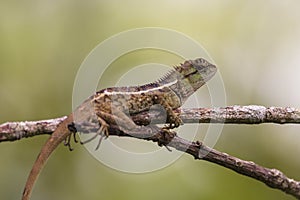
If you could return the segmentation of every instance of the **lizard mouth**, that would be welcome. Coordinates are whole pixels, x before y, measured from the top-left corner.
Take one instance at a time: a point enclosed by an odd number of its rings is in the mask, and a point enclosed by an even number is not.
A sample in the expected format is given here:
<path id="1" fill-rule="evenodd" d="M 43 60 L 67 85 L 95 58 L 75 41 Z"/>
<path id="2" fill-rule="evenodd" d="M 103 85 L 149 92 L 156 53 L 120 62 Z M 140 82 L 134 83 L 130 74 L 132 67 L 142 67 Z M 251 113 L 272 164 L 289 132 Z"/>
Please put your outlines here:
<path id="1" fill-rule="evenodd" d="M 198 71 L 199 74 L 201 75 L 205 82 L 206 82 L 212 78 L 214 76 L 217 71 L 217 67 L 215 65 L 211 64 L 210 65 L 199 70 Z"/>

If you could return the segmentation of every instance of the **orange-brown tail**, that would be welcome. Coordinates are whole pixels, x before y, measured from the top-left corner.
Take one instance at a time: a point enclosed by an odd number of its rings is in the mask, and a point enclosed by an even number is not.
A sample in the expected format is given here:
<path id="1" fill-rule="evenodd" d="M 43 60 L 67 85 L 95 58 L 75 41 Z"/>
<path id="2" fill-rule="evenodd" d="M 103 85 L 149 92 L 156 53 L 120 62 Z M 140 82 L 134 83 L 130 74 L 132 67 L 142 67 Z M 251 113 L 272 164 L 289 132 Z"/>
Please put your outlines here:
<path id="1" fill-rule="evenodd" d="M 38 156 L 33 166 L 29 175 L 23 192 L 22 199 L 23 200 L 29 200 L 31 195 L 32 190 L 37 179 L 41 171 L 45 165 L 48 159 L 51 154 L 60 143 L 71 134 L 71 133 L 68 128 L 68 123 L 69 125 L 72 121 L 72 116 L 70 116 L 62 122 L 46 142 Z"/>

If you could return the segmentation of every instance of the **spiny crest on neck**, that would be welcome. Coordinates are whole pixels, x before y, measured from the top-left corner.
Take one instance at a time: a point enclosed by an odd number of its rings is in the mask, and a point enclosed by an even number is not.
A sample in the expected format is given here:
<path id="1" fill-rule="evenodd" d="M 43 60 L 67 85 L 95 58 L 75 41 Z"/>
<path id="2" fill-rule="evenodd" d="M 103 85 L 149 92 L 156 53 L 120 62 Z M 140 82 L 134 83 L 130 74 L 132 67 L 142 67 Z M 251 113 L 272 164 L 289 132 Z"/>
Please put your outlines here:
<path id="1" fill-rule="evenodd" d="M 199 59 L 192 60 L 188 60 L 178 66 L 175 66 L 173 70 L 170 70 L 167 74 L 157 81 L 158 84 L 164 84 L 172 82 L 176 80 L 188 79 L 193 83 L 194 81 L 198 81 L 206 82 L 215 74 L 217 70 L 216 66 L 210 63 L 206 60 L 202 58 L 197 58 Z"/>

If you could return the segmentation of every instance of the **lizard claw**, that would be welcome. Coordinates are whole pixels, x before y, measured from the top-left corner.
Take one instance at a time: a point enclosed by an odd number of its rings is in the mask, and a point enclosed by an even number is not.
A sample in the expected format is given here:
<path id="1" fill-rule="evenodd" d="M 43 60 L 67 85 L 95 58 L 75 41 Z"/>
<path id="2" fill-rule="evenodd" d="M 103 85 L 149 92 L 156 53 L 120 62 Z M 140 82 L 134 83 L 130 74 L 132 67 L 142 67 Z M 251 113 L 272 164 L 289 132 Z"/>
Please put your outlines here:
<path id="1" fill-rule="evenodd" d="M 166 128 L 171 129 L 176 128 L 183 124 L 183 123 L 180 117 L 178 116 L 171 116 L 169 120 L 170 122 L 168 127 Z"/>
<path id="2" fill-rule="evenodd" d="M 69 150 L 69 151 L 73 151 L 74 150 L 71 146 L 71 136 L 70 135 L 68 136 L 67 137 L 64 141 L 64 146 L 67 146 Z"/>
<path id="3" fill-rule="evenodd" d="M 82 141 L 79 143 L 84 144 L 85 144 L 93 140 L 97 137 L 100 136 L 99 140 L 95 149 L 96 150 L 98 150 L 102 141 L 103 137 L 108 138 L 109 134 L 108 127 L 110 126 L 104 121 L 100 121 L 99 119 L 101 126 L 98 130 L 94 136 L 85 141 Z"/>
<path id="4" fill-rule="evenodd" d="M 68 123 L 67 127 L 69 131 L 70 131 L 73 136 L 74 142 L 77 143 L 78 141 L 76 137 L 77 130 L 73 122 L 69 124 Z M 68 135 L 64 141 L 64 146 L 68 146 L 69 150 L 72 151 L 74 150 L 71 145 L 71 135 Z"/>
<path id="5" fill-rule="evenodd" d="M 105 122 L 105 124 L 102 124 L 101 127 L 97 132 L 98 135 L 100 135 L 100 138 L 96 147 L 95 150 L 98 150 L 100 146 L 101 142 L 103 138 L 104 135 L 106 139 L 108 138 L 109 134 L 108 130 L 108 126 Z"/>
<path id="6" fill-rule="evenodd" d="M 161 129 L 160 133 L 161 137 L 158 142 L 158 145 L 161 146 L 165 146 L 167 150 L 171 152 L 172 150 L 168 147 L 168 143 L 171 142 L 172 138 L 173 139 L 175 135 L 175 133 L 170 131 L 168 128 L 169 127 L 165 127 Z"/>

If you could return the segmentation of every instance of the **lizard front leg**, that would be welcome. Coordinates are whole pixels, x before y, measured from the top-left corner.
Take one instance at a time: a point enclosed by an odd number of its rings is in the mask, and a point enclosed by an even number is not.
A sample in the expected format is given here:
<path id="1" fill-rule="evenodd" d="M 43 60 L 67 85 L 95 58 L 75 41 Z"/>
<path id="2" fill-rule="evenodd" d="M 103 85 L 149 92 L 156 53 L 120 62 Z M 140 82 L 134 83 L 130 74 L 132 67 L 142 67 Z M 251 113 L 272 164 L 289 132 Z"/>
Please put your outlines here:
<path id="1" fill-rule="evenodd" d="M 93 140 L 99 136 L 100 136 L 99 142 L 98 143 L 96 147 L 96 151 L 100 146 L 103 136 L 109 137 L 109 133 L 108 128 L 112 125 L 116 126 L 118 129 L 129 135 L 140 138 L 148 138 L 150 137 L 159 130 L 159 128 L 155 126 L 140 126 L 135 124 L 133 120 L 122 111 L 119 107 L 112 105 L 111 106 L 111 110 L 107 111 L 100 108 L 95 110 L 95 113 L 97 117 L 100 127 L 93 137 L 83 142 L 80 144 L 84 144 Z"/>
<path id="2" fill-rule="evenodd" d="M 167 115 L 168 120 L 169 122 L 169 126 L 165 128 L 170 129 L 171 129 L 179 127 L 183 123 L 181 119 L 173 110 L 172 106 L 168 103 L 167 96 L 164 94 L 160 94 L 162 95 L 154 95 L 154 102 L 157 104 L 161 105 L 165 108 Z"/>

